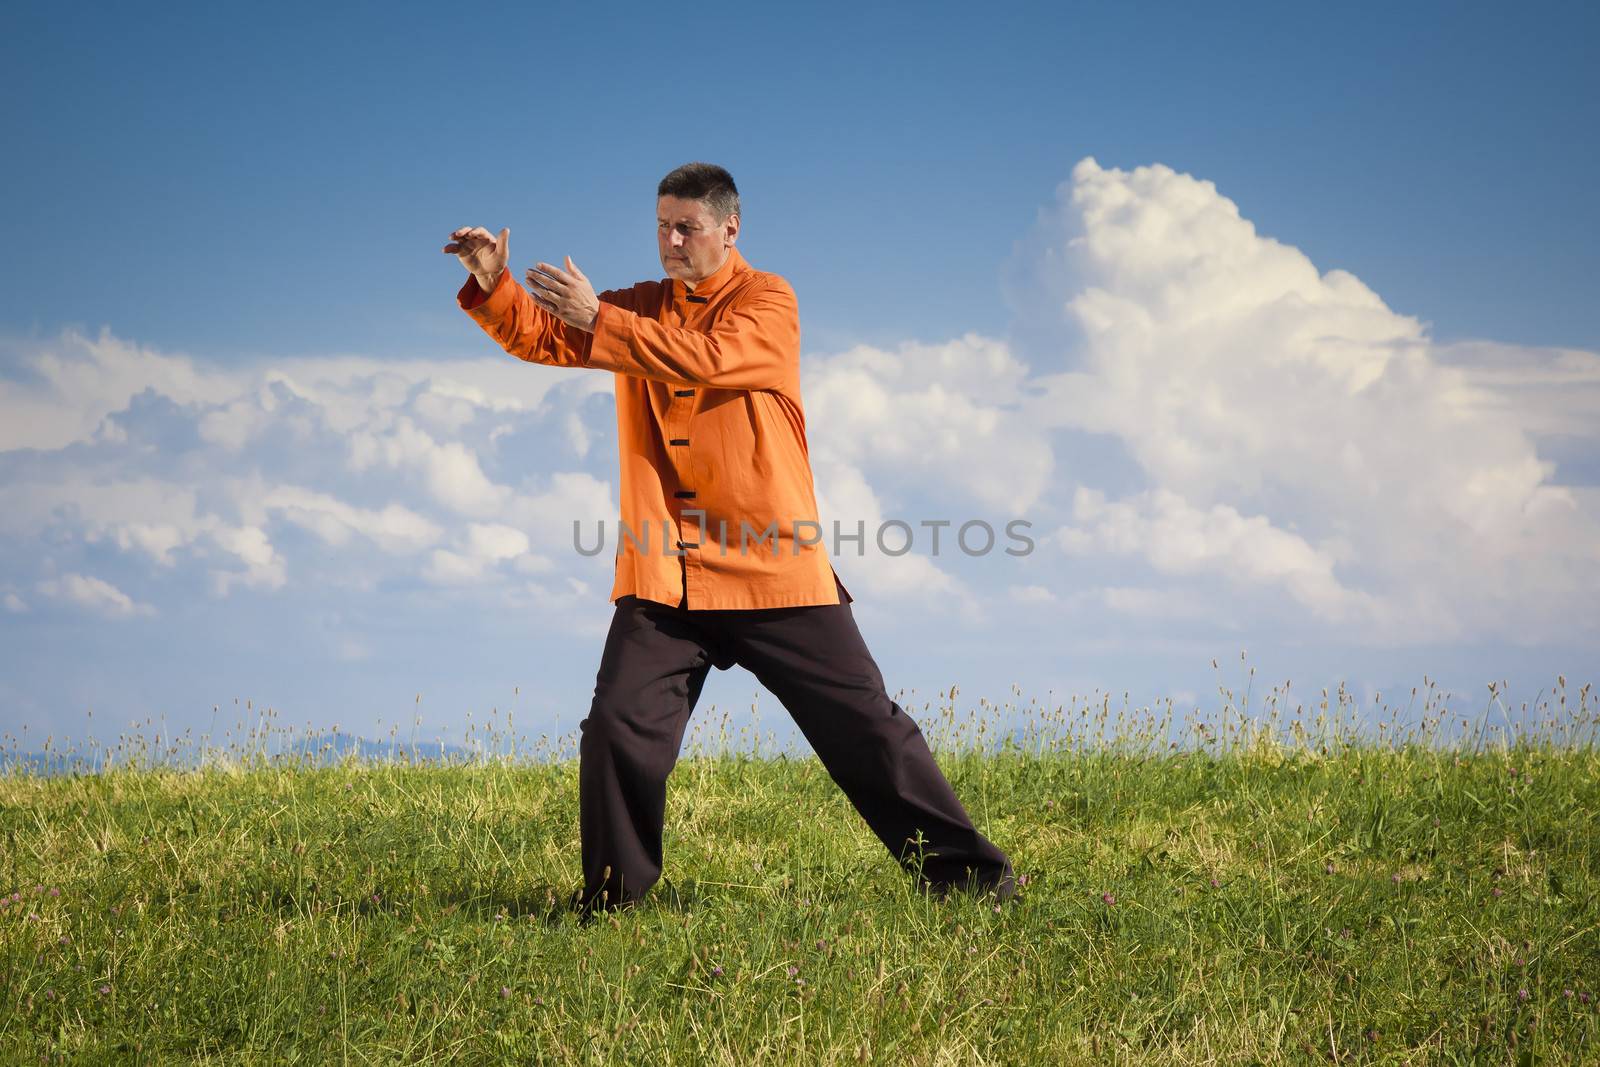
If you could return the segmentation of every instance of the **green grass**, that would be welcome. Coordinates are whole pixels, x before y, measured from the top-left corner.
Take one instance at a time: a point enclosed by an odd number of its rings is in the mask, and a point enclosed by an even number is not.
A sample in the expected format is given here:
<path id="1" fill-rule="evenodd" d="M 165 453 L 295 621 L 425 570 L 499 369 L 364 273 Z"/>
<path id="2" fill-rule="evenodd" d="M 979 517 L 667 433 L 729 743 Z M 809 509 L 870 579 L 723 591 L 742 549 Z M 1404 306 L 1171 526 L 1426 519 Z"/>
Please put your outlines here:
<path id="1" fill-rule="evenodd" d="M 1589 688 L 1569 707 L 1564 685 L 1516 732 L 1483 728 L 1487 712 L 1461 719 L 1428 691 L 1416 728 L 1368 727 L 1344 691 L 1289 713 L 1286 688 L 1252 713 L 1227 691 L 1216 723 L 1114 708 L 1109 698 L 1061 707 L 981 704 L 960 723 L 955 692 L 912 710 L 973 818 L 1028 878 L 1020 900 L 1000 907 L 962 896 L 943 902 L 918 896 L 815 760 L 737 751 L 725 713 L 714 749 L 694 734 L 670 782 L 665 876 L 643 906 L 581 928 L 561 904 L 578 882 L 576 761 L 483 759 L 451 766 L 275 764 L 261 753 L 261 729 L 198 769 L 177 772 L 129 755 L 100 775 L 0 777 L 0 1063 L 994 1063 L 1600 1063 L 1600 764 Z M 1002 744 L 995 720 L 1020 715 L 1027 732 Z"/>

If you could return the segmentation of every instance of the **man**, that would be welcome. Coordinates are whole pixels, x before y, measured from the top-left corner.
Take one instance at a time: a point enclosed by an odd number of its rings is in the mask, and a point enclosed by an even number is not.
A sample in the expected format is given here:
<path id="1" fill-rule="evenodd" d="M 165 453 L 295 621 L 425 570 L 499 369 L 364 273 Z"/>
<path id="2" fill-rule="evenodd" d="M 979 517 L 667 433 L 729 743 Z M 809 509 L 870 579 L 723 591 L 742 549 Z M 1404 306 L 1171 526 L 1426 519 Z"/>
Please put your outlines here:
<path id="1" fill-rule="evenodd" d="M 823 552 L 799 390 L 799 314 L 793 290 L 781 276 L 752 269 L 734 246 L 742 225 L 737 189 L 726 169 L 692 162 L 669 173 L 657 187 L 658 252 L 667 278 L 598 294 L 569 256 L 563 269 L 541 262 L 526 272 L 527 291 L 513 282 L 507 269 L 509 229 L 458 228 L 443 251 L 456 254 L 471 275 L 458 294 L 458 304 L 508 352 L 529 362 L 607 370 L 615 375 L 622 527 L 611 598 L 616 604 L 588 717 L 580 724 L 580 829 L 584 883 L 575 901 L 582 916 L 637 902 L 660 877 L 666 786 L 690 715 L 711 667 L 745 666 L 779 699 L 858 812 L 905 869 L 921 868 L 919 888 L 944 894 L 955 888 L 1014 897 L 1015 880 L 1009 859 L 974 828 L 914 722 L 890 697 L 847 607 L 852 599 Z M 650 548 L 652 530 L 666 542 Z"/>

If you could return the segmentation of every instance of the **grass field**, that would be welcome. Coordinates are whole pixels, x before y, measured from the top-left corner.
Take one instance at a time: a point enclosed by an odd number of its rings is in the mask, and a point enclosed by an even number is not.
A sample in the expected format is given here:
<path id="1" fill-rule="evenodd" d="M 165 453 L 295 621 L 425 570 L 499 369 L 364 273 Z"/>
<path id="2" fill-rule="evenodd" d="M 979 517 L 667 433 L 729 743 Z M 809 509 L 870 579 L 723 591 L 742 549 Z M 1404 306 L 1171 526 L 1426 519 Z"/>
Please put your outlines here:
<path id="1" fill-rule="evenodd" d="M 1254 709 L 1223 688 L 1213 719 L 1115 705 L 1111 697 L 969 706 L 954 692 L 909 705 L 978 827 L 1011 855 L 1026 886 L 1011 904 L 920 897 L 814 759 L 772 754 L 725 712 L 702 710 L 669 787 L 665 878 L 641 907 L 581 928 L 562 903 L 578 882 L 577 763 L 547 738 L 514 760 L 487 757 L 444 765 L 283 763 L 265 754 L 270 721 L 183 772 L 157 765 L 178 748 L 127 750 L 100 774 L 0 774 L 0 1063 L 708 1063 L 712 1064 L 1371 1063 L 1600 1063 L 1600 720 L 1590 688 L 1569 695 L 1564 682 L 1545 700 L 1510 716 L 1493 690 L 1472 713 L 1454 711 L 1431 684 L 1377 721 L 1342 690 L 1300 704 L 1279 689 Z"/>

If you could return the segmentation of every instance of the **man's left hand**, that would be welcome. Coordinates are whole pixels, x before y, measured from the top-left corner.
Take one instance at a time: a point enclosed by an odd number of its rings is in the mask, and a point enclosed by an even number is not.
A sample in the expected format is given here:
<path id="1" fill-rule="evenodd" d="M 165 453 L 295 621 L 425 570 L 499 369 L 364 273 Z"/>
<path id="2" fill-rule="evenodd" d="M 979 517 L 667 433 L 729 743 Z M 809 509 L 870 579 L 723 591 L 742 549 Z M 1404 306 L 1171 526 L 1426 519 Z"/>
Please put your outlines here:
<path id="1" fill-rule="evenodd" d="M 591 284 L 568 255 L 565 259 L 566 271 L 542 262 L 527 271 L 526 276 L 535 303 L 570 325 L 592 333 L 598 314 L 599 302 Z"/>

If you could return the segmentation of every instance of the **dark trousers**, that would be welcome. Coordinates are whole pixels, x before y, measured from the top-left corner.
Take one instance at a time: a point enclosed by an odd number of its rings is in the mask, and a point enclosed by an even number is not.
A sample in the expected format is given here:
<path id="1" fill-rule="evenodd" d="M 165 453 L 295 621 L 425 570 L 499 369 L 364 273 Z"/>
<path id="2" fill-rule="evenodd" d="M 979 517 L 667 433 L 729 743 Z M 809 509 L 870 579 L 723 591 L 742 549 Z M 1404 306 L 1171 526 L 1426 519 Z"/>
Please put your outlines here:
<path id="1" fill-rule="evenodd" d="M 917 724 L 890 698 L 841 591 L 841 604 L 770 609 L 689 611 L 630 596 L 619 597 L 602 656 L 591 711 L 580 725 L 580 827 L 584 883 L 578 902 L 584 913 L 639 901 L 661 876 L 666 787 L 691 714 L 710 669 L 742 665 L 783 703 L 833 779 L 893 857 L 908 871 L 914 868 L 920 831 L 923 889 L 944 892 L 954 889 L 992 890 L 1004 897 L 1016 891 L 1009 858 L 977 831 L 933 757 Z"/>

